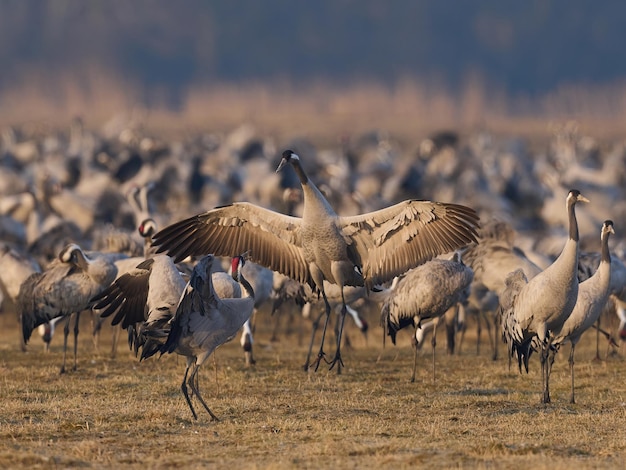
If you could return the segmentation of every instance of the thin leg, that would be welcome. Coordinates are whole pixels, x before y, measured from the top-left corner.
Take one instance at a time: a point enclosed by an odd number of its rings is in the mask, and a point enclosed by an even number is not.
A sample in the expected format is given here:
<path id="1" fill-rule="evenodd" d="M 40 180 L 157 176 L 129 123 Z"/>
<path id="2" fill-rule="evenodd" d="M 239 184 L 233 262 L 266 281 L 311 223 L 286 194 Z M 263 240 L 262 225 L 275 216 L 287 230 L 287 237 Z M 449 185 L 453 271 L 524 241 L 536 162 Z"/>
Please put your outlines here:
<path id="1" fill-rule="evenodd" d="M 91 313 L 92 327 L 93 327 L 92 332 L 92 339 L 96 353 L 99 349 L 99 338 L 101 329 L 102 321 L 101 316 L 97 315 L 92 311 Z"/>
<path id="2" fill-rule="evenodd" d="M 549 361 L 549 341 L 545 340 L 542 343 L 542 352 L 541 356 L 542 374 L 542 382 L 543 390 L 542 403 L 546 404 L 550 403 L 549 384 L 549 368 L 550 370 Z"/>
<path id="3" fill-rule="evenodd" d="M 67 315 L 67 319 L 64 328 L 64 337 L 63 358 L 63 362 L 60 371 L 61 375 L 62 374 L 66 372 L 66 365 L 67 345 L 70 328 L 70 322 L 72 314 L 69 315 Z"/>
<path id="4" fill-rule="evenodd" d="M 596 361 L 601 361 L 601 358 L 599 353 L 600 335 L 600 321 L 601 315 L 600 315 L 597 320 L 596 325 L 596 355 L 594 359 Z"/>
<path id="5" fill-rule="evenodd" d="M 26 352 L 27 351 L 27 347 L 26 343 L 24 339 L 23 330 L 23 328 L 22 323 L 23 325 L 22 315 L 18 313 L 18 319 L 20 343 L 20 348 L 22 352 Z"/>
<path id="6" fill-rule="evenodd" d="M 249 318 L 244 324 L 241 338 L 240 343 L 242 347 L 244 352 L 245 362 L 246 366 L 254 365 L 256 362 L 253 356 L 252 346 L 253 342 L 251 322 Z"/>
<path id="7" fill-rule="evenodd" d="M 574 404 L 575 402 L 574 389 L 574 357 L 575 343 L 572 343 L 571 346 L 569 360 L 570 369 L 571 377 L 571 388 L 570 403 Z"/>
<path id="8" fill-rule="evenodd" d="M 417 363 L 418 353 L 418 342 L 416 336 L 414 335 L 412 339 L 412 344 L 414 348 L 414 360 L 412 374 L 410 382 L 414 384 L 415 380 Z M 416 331 L 417 333 L 417 328 Z"/>
<path id="9" fill-rule="evenodd" d="M 189 370 L 191 366 L 191 361 L 192 360 L 188 359 L 186 368 L 184 376 L 181 387 L 182 392 L 186 400 L 194 418 L 196 420 L 198 419 L 197 415 L 193 407 L 188 393 L 187 384 L 187 378 Z"/>
<path id="10" fill-rule="evenodd" d="M 282 310 L 279 309 L 282 303 L 283 302 L 278 300 L 280 299 L 276 299 L 273 304 L 271 315 L 272 316 L 276 315 L 274 325 L 270 339 L 270 342 L 277 342 L 277 334 L 280 322 L 280 318 Z"/>
<path id="11" fill-rule="evenodd" d="M 449 355 L 453 355 L 455 350 L 456 328 L 456 317 L 451 321 L 446 321 L 445 325 L 446 331 L 446 335 L 447 343 L 446 341 L 447 352 Z"/>
<path id="12" fill-rule="evenodd" d="M 115 359 L 117 350 L 117 346 L 120 332 L 120 328 L 121 327 L 117 326 L 113 329 L 112 341 L 111 356 L 112 359 Z"/>
<path id="13" fill-rule="evenodd" d="M 200 365 L 195 364 L 191 375 L 188 382 L 190 387 L 191 387 L 193 392 L 198 399 L 210 415 L 212 420 L 219 421 L 219 420 L 213 413 L 207 405 L 200 394 L 197 386 L 194 380 L 197 374 Z"/>
<path id="14" fill-rule="evenodd" d="M 462 325 L 459 332 L 460 333 L 459 338 L 458 344 L 456 348 L 457 352 L 457 354 L 461 354 L 462 345 L 464 340 L 465 333 L 467 329 L 467 321 L 462 324 Z"/>
<path id="15" fill-rule="evenodd" d="M 77 340 L 79 332 L 79 327 L 80 311 L 75 314 L 74 337 L 74 361 L 73 370 L 76 371 L 77 369 L 77 352 L 78 340 Z"/>
<path id="16" fill-rule="evenodd" d="M 323 310 L 318 317 L 313 321 L 311 339 L 306 359 L 305 363 L 303 367 L 305 372 L 308 371 L 309 367 L 313 365 L 310 361 L 315 335 L 319 327 L 319 323 L 321 319 L 322 315 L 325 315 Z M 315 369 L 316 371 L 319 364 L 320 357 L 318 357 L 317 365 Z"/>
<path id="17" fill-rule="evenodd" d="M 492 360 L 495 361 L 498 359 L 498 343 L 499 345 L 498 337 L 498 333 L 500 330 L 500 315 L 497 313 L 495 314 L 493 323 L 494 327 L 493 338 L 493 343 L 491 343 L 492 337 L 489 327 L 490 322 L 486 317 L 486 322 L 489 335 L 490 343 L 493 347 L 493 351 Z M 509 369 L 510 367 L 510 360 L 509 362 Z"/>
<path id="18" fill-rule="evenodd" d="M 477 325 L 477 335 L 476 350 L 476 354 L 479 355 L 480 353 L 480 346 L 481 336 L 482 330 L 481 317 L 484 313 L 480 312 L 476 315 Z"/>
<path id="19" fill-rule="evenodd" d="M 436 343 L 436 339 L 437 327 L 439 322 L 439 318 L 434 319 L 433 327 L 433 331 L 431 340 L 432 350 L 432 373 L 433 383 L 435 383 L 435 357 Z"/>
<path id="20" fill-rule="evenodd" d="M 322 335 L 320 347 L 317 359 L 311 365 L 316 364 L 314 369 L 316 372 L 318 368 L 322 359 L 328 363 L 325 358 L 325 354 L 323 350 L 324 343 L 325 341 L 325 337 L 327 329 L 331 314 L 331 308 L 325 293 L 322 288 L 322 294 L 325 305 L 325 309 L 326 317 Z"/>
<path id="21" fill-rule="evenodd" d="M 337 344 L 335 356 L 331 362 L 329 370 L 331 370 L 337 363 L 337 374 L 341 374 L 341 369 L 344 365 L 341 356 L 340 349 L 341 345 L 342 337 L 347 309 L 344 298 L 343 287 L 342 288 L 342 305 L 340 317 L 340 324 L 338 333 L 337 338 Z"/>

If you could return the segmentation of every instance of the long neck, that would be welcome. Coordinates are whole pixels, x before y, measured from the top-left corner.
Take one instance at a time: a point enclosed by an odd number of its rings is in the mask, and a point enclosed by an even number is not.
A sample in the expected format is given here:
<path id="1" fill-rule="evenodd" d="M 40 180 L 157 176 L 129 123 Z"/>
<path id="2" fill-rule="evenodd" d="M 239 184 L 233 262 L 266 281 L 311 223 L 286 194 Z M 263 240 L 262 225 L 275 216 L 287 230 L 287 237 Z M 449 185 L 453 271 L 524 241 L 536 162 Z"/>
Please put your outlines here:
<path id="1" fill-rule="evenodd" d="M 242 286 L 246 292 L 248 297 L 250 297 L 254 299 L 255 294 L 254 293 L 253 287 L 251 285 L 243 275 L 240 268 L 238 271 L 238 281 Z"/>
<path id="2" fill-rule="evenodd" d="M 608 244 L 609 234 L 603 232 L 601 242 L 601 261 L 595 274 L 588 280 L 596 285 L 598 290 L 608 297 L 611 281 L 611 257 L 609 251 Z M 593 282 L 592 279 L 596 279 Z"/>
<path id="3" fill-rule="evenodd" d="M 293 160 L 292 163 L 294 169 L 302 185 L 304 206 L 304 214 L 313 213 L 320 211 L 333 216 L 336 214 L 333 208 L 313 182 L 309 180 L 301 165 L 299 160 Z"/>
<path id="4" fill-rule="evenodd" d="M 609 250 L 608 243 L 609 236 L 606 232 L 602 234 L 601 255 L 601 262 L 611 263 L 611 258 Z"/>
<path id="5" fill-rule="evenodd" d="M 573 285 L 575 282 L 577 285 L 576 274 L 578 265 L 579 247 L 579 239 L 578 226 L 575 213 L 575 203 L 569 201 L 567 206 L 569 223 L 569 236 L 561 253 L 552 265 L 547 269 L 554 270 L 558 273 L 557 277 L 563 279 L 567 279 L 567 284 Z"/>
<path id="6" fill-rule="evenodd" d="M 304 171 L 299 160 L 293 159 L 292 158 L 291 162 L 294 169 L 300 181 L 303 186 L 307 184 L 309 181 L 308 177 Z"/>
<path id="7" fill-rule="evenodd" d="M 568 210 L 569 234 L 569 238 L 577 243 L 579 241 L 579 237 L 578 226 L 576 217 L 575 212 L 575 203 L 568 202 L 567 210 Z"/>

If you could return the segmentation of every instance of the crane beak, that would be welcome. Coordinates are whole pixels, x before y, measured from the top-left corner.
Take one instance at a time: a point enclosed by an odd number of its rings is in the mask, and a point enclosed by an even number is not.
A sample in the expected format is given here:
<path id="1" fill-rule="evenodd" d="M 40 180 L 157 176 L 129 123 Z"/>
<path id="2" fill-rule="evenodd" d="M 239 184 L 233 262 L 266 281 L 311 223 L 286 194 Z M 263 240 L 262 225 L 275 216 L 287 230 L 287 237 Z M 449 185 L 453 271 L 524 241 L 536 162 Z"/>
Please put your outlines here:
<path id="1" fill-rule="evenodd" d="M 287 160 L 284 158 L 282 158 L 279 164 L 279 165 L 276 170 L 276 173 L 280 172 L 285 165 L 287 164 Z"/>

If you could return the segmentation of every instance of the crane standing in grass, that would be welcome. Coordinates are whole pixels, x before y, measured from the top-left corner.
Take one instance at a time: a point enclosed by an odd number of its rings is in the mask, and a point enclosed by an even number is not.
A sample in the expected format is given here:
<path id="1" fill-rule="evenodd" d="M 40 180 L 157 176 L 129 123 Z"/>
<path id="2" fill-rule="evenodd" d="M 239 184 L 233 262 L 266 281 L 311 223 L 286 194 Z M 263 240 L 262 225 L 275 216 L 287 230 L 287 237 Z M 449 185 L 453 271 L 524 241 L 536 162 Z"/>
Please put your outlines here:
<path id="1" fill-rule="evenodd" d="M 565 322 L 559 333 L 555 337 L 553 341 L 555 349 L 551 351 L 550 368 L 554 359 L 554 356 L 560 345 L 569 341 L 571 345 L 569 361 L 571 376 L 571 388 L 570 403 L 575 403 L 574 390 L 574 350 L 583 333 L 592 326 L 598 319 L 608 299 L 611 280 L 611 256 L 609 252 L 608 243 L 610 234 L 614 234 L 613 222 L 608 220 L 603 223 L 601 231 L 601 262 L 594 275 L 582 282 L 579 286 L 576 304 L 572 312 Z"/>
<path id="2" fill-rule="evenodd" d="M 195 419 L 197 415 L 191 403 L 187 389 L 188 384 L 212 418 L 217 419 L 205 403 L 198 390 L 196 379 L 198 369 L 216 348 L 233 338 L 251 314 L 254 307 L 254 296 L 252 288 L 240 271 L 245 262 L 241 255 L 232 259 L 232 276 L 238 280 L 237 289 L 231 289 L 232 277 L 222 272 L 210 273 L 215 259 L 211 254 L 204 257 L 194 267 L 189 282 L 185 282 L 170 257 L 163 255 L 157 255 L 140 264 L 133 270 L 117 279 L 111 286 L 93 299 L 95 309 L 102 310 L 101 317 L 113 316 L 112 325 L 121 323 L 123 328 L 130 328 L 129 339 L 136 352 L 141 348 L 141 359 L 147 359 L 158 352 L 162 354 L 176 352 L 187 357 L 187 367 L 181 388 Z M 215 290 L 218 284 L 223 295 L 238 296 L 240 286 L 249 294 L 243 298 L 220 298 Z"/>
<path id="3" fill-rule="evenodd" d="M 70 244 L 61 251 L 58 258 L 43 273 L 35 273 L 25 280 L 21 287 L 18 297 L 18 307 L 22 323 L 23 342 L 27 343 L 33 330 L 40 325 L 59 317 L 67 317 L 64 332 L 64 352 L 61 373 L 65 373 L 67 345 L 71 316 L 75 314 L 74 339 L 74 371 L 77 366 L 77 339 L 79 331 L 79 317 L 81 312 L 91 306 L 90 299 L 109 286 L 118 273 L 112 257 L 106 254 L 96 253 L 87 256 L 77 244 Z"/>
<path id="4" fill-rule="evenodd" d="M 250 284 L 241 273 L 245 260 L 240 256 L 233 259 L 233 276 L 237 278 L 247 296 L 242 298 L 220 299 L 215 293 L 212 282 L 211 267 L 214 259 L 212 255 L 207 255 L 198 262 L 193 271 L 170 326 L 170 331 L 166 341 L 160 349 L 161 354 L 175 352 L 188 358 L 181 388 L 194 418 L 197 419 L 197 415 L 192 405 L 187 389 L 187 383 L 213 420 L 218 420 L 203 399 L 195 383 L 195 378 L 200 367 L 216 348 L 233 338 L 242 326 L 250 317 L 254 308 L 254 292 Z"/>
<path id="5" fill-rule="evenodd" d="M 414 338 L 415 354 L 411 382 L 415 382 L 418 348 L 418 332 L 422 321 L 441 317 L 451 308 L 467 299 L 469 295 L 469 288 L 473 278 L 473 271 L 462 263 L 450 260 L 435 259 L 409 271 L 391 288 L 391 292 L 383 304 L 381 311 L 381 323 L 387 335 L 391 337 L 392 342 L 396 344 L 396 335 L 399 330 L 411 325 L 415 328 Z M 433 381 L 435 372 L 436 323 L 432 336 L 433 356 Z"/>
<path id="6" fill-rule="evenodd" d="M 563 249 L 558 258 L 543 271 L 528 281 L 523 271 L 518 269 L 509 274 L 504 282 L 506 286 L 500 298 L 499 312 L 501 319 L 503 338 L 508 345 L 510 355 L 517 354 L 520 372 L 523 363 L 528 372 L 528 359 L 532 351 L 533 338 L 537 336 L 541 348 L 542 388 L 542 403 L 550 403 L 549 383 L 550 367 L 548 363 L 549 350 L 553 339 L 559 332 L 574 308 L 578 294 L 578 277 L 579 234 L 575 211 L 575 207 L 578 202 L 589 202 L 579 191 L 574 189 L 569 191 L 566 200 L 566 207 L 569 223 L 569 233 Z"/>

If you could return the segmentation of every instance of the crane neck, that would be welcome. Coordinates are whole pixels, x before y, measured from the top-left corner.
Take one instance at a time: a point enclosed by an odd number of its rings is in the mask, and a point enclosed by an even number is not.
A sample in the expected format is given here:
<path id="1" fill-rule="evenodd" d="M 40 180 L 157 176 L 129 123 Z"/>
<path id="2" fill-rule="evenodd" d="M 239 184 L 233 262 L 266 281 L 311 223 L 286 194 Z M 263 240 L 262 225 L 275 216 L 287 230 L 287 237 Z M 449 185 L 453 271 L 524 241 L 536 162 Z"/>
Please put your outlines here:
<path id="1" fill-rule="evenodd" d="M 604 233 L 602 234 L 601 253 L 601 262 L 611 263 L 611 258 L 608 245 L 609 234 L 608 233 Z"/>
<path id="2" fill-rule="evenodd" d="M 243 274 L 239 268 L 236 273 L 238 282 L 239 282 L 246 292 L 248 297 L 254 299 L 255 294 L 252 286 L 243 275 Z"/>
<path id="3" fill-rule="evenodd" d="M 569 234 L 569 238 L 577 243 L 579 240 L 579 234 L 577 221 L 575 211 L 575 201 L 569 203 L 567 208 L 568 210 Z"/>
<path id="4" fill-rule="evenodd" d="M 294 169 L 294 170 L 299 179 L 300 183 L 303 185 L 307 184 L 309 181 L 308 177 L 305 172 L 301 165 L 300 161 L 297 159 L 293 159 L 289 161 Z"/>

